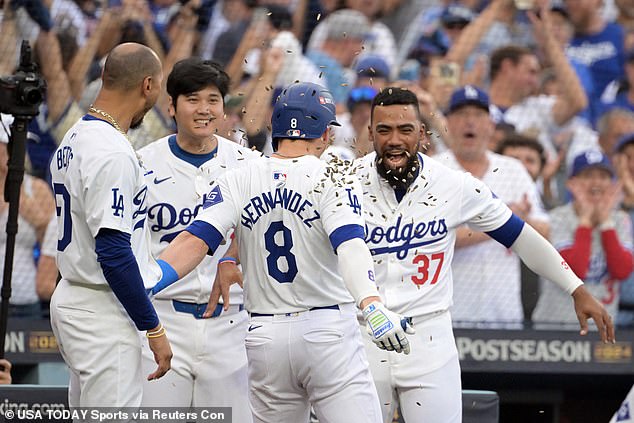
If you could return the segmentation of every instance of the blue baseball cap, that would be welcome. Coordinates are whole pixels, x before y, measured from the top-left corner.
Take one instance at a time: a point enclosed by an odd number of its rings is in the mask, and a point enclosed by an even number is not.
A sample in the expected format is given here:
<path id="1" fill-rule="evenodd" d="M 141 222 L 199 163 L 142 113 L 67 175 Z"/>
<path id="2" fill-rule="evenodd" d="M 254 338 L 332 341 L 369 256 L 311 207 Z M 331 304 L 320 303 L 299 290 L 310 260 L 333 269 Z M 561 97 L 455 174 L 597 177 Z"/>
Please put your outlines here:
<path id="1" fill-rule="evenodd" d="M 474 19 L 475 15 L 471 9 L 462 5 L 458 4 L 452 4 L 445 8 L 441 15 L 441 21 L 444 25 L 461 24 L 468 24 Z"/>
<path id="2" fill-rule="evenodd" d="M 577 176 L 586 169 L 593 168 L 599 168 L 607 170 L 613 178 L 615 174 L 614 170 L 607 156 L 598 150 L 587 150 L 574 158 L 570 171 L 569 177 Z"/>
<path id="3" fill-rule="evenodd" d="M 389 78 L 390 74 L 390 70 L 389 66 L 385 60 L 381 57 L 376 55 L 368 55 L 361 58 L 357 63 L 355 67 L 355 70 L 358 76 L 376 77 Z"/>
<path id="4" fill-rule="evenodd" d="M 336 120 L 336 111 L 334 98 L 328 90 L 320 85 L 306 82 L 291 84 L 283 88 L 274 105 L 271 121 L 274 148 L 276 147 L 278 138 L 302 139 L 315 139 L 321 137 L 329 125 L 341 126 Z"/>
<path id="5" fill-rule="evenodd" d="M 488 94 L 484 91 L 472 85 L 466 85 L 459 88 L 454 91 L 451 96 L 448 109 L 447 114 L 451 113 L 464 106 L 471 105 L 481 108 L 489 112 L 490 103 Z"/>
<path id="6" fill-rule="evenodd" d="M 619 138 L 615 144 L 613 152 L 618 153 L 622 152 L 624 148 L 628 145 L 632 143 L 634 143 L 634 132 L 631 132 L 626 134 Z"/>

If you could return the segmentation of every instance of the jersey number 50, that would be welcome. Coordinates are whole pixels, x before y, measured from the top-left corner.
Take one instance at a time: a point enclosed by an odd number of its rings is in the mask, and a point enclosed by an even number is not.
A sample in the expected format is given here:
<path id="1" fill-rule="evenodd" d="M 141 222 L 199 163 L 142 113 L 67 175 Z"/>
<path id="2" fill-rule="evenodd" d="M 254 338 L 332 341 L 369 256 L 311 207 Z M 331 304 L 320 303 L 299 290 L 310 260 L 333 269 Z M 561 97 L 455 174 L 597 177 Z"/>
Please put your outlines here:
<path id="1" fill-rule="evenodd" d="M 282 221 L 275 221 L 270 224 L 264 235 L 265 241 L 265 247 L 269 254 L 266 258 L 268 271 L 269 275 L 280 283 L 292 283 L 298 272 L 296 258 L 291 251 L 293 244 L 292 234 L 289 228 L 284 225 Z M 286 263 L 286 271 L 280 269 L 280 258 L 284 258 Z"/>
<path id="2" fill-rule="evenodd" d="M 63 233 L 62 238 L 58 240 L 57 249 L 59 252 L 64 251 L 71 241 L 72 231 L 70 195 L 66 187 L 60 183 L 54 183 L 53 186 L 55 196 L 56 208 L 56 213 L 58 217 L 63 216 Z M 60 200 L 62 204 L 60 206 Z"/>

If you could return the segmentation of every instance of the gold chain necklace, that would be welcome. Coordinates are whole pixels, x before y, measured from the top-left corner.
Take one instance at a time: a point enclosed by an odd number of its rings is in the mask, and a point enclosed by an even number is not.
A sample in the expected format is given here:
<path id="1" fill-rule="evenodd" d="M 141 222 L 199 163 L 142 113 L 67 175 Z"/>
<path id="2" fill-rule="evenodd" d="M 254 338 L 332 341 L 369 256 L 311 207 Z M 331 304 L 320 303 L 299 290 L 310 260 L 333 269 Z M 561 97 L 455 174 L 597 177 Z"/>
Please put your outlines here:
<path id="1" fill-rule="evenodd" d="M 100 115 L 106 119 L 114 128 L 122 134 L 128 139 L 127 134 L 127 133 L 123 131 L 118 123 L 111 115 L 104 111 L 96 108 L 92 105 L 89 106 L 89 111 Z"/>
<path id="2" fill-rule="evenodd" d="M 139 155 L 134 148 L 131 141 L 126 132 L 123 131 L 117 121 L 108 113 L 100 109 L 95 108 L 93 105 L 90 105 L 88 110 L 90 112 L 98 114 L 105 118 L 115 129 L 123 135 L 133 148 L 134 151 L 140 166 L 144 168 L 143 163 Z"/>

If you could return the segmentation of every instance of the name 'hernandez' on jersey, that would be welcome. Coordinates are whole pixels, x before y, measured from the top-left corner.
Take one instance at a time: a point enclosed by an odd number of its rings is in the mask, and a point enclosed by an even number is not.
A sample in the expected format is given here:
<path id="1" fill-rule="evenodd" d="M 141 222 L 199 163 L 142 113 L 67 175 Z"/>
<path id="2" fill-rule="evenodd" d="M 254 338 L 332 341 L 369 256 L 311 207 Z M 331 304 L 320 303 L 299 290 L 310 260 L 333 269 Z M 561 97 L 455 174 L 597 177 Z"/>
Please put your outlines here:
<path id="1" fill-rule="evenodd" d="M 376 152 L 355 160 L 354 171 L 361 183 L 364 194 L 364 215 L 366 222 L 366 241 L 376 263 L 376 279 L 380 294 L 387 308 L 397 313 L 418 316 L 447 309 L 452 305 L 453 285 L 451 265 L 454 253 L 457 227 L 466 223 L 474 230 L 488 232 L 499 228 L 508 221 L 512 213 L 510 209 L 492 193 L 488 187 L 469 173 L 452 170 L 430 157 L 418 154 L 421 165 L 420 172 L 399 204 L 396 199 L 393 188 L 378 174 L 375 168 Z"/>
<path id="2" fill-rule="evenodd" d="M 235 233 L 238 240 L 245 281 L 244 289 L 246 310 L 257 313 L 285 313 L 301 311 L 311 308 L 354 302 L 338 272 L 338 262 L 333 248 L 362 232 L 363 227 L 361 188 L 357 179 L 334 168 L 314 156 L 303 156 L 293 159 L 263 158 L 249 163 L 249 167 L 229 172 L 219 178 L 209 195 L 206 207 L 196 219 L 212 225 L 221 233 L 236 225 Z"/>

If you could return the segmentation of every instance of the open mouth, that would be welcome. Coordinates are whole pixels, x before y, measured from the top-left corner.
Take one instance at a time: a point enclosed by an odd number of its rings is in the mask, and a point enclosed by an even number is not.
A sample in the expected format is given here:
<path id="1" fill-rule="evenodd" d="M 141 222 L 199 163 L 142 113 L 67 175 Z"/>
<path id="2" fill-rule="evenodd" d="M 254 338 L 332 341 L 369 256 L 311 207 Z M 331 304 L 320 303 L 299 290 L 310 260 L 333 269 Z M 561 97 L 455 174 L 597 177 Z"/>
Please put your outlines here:
<path id="1" fill-rule="evenodd" d="M 383 154 L 383 160 L 388 167 L 394 169 L 402 168 L 406 166 L 410 155 L 407 151 L 399 149 L 397 150 L 392 150 L 388 151 Z"/>

